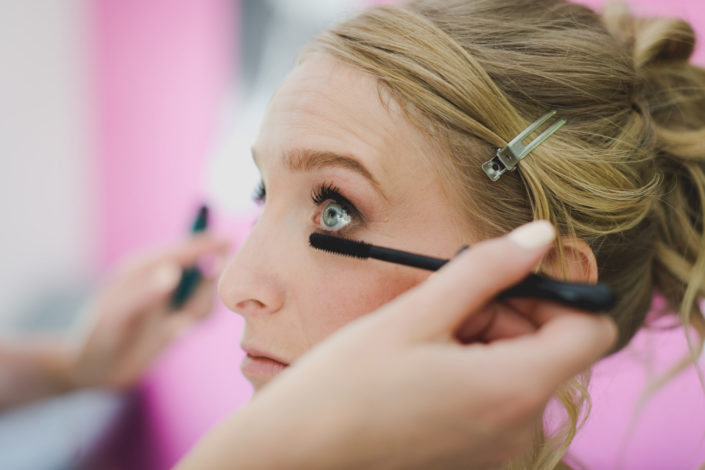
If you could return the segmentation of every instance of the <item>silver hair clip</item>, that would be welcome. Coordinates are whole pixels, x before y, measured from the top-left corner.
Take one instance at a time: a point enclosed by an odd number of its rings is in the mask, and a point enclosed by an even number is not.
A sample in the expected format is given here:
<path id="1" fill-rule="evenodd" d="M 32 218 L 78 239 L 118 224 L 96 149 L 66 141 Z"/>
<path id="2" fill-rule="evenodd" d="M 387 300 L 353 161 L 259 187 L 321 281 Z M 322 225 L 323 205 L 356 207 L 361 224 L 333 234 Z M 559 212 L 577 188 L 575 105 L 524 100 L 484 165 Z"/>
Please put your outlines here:
<path id="1" fill-rule="evenodd" d="M 564 125 L 568 121 L 562 118 L 545 130 L 535 139 L 525 146 L 522 142 L 547 121 L 556 114 L 556 110 L 552 110 L 534 122 L 512 140 L 504 147 L 497 149 L 496 155 L 490 160 L 482 164 L 483 170 L 492 181 L 497 181 L 504 172 L 515 170 L 518 163 L 521 160 Z"/>

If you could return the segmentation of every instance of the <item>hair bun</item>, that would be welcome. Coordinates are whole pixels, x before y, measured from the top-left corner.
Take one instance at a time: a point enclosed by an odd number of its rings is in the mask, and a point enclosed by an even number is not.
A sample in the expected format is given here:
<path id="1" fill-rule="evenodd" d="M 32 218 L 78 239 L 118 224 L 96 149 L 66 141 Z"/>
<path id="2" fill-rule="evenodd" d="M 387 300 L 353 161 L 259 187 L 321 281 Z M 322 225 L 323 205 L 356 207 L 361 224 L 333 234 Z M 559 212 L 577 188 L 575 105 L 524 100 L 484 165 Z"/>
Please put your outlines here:
<path id="1" fill-rule="evenodd" d="M 695 33 L 689 24 L 683 20 L 674 18 L 646 18 L 637 20 L 637 28 L 636 41 L 633 53 L 635 64 L 638 68 L 650 65 L 657 62 L 674 60 L 687 61 L 693 53 L 695 44 Z"/>
<path id="2" fill-rule="evenodd" d="M 622 42 L 630 50 L 637 70 L 658 63 L 666 61 L 687 61 L 693 53 L 695 44 L 695 32 L 687 22 L 678 18 L 656 17 L 634 17 L 624 3 L 615 3 L 607 6 L 603 15 L 605 24 L 615 38 Z"/>

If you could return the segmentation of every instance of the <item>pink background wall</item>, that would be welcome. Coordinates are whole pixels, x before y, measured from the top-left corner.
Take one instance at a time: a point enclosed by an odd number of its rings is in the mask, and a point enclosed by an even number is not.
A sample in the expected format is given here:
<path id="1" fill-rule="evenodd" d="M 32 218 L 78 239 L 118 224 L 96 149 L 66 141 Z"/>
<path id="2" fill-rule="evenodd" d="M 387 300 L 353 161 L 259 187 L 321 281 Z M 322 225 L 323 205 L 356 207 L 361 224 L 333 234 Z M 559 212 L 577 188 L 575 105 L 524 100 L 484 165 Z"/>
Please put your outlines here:
<path id="1" fill-rule="evenodd" d="M 180 239 L 185 236 L 205 192 L 205 166 L 217 143 L 225 97 L 235 84 L 238 25 L 238 2 L 223 0 L 174 1 L 170 0 L 98 0 L 91 3 L 95 40 L 94 51 L 97 129 L 99 221 L 100 245 L 99 268 L 107 268 L 126 253 Z M 167 469 L 218 419 L 248 399 L 250 386 L 239 375 L 239 319 L 219 307 L 215 313 L 163 356 L 136 395 L 133 411 L 122 427 L 124 437 L 112 456 L 121 462 L 120 468 Z M 215 222 L 222 229 L 243 233 L 243 229 L 221 217 Z"/>
<path id="2" fill-rule="evenodd" d="M 99 266 L 106 267 L 128 251 L 182 237 L 203 192 L 204 165 L 216 142 L 222 101 L 236 74 L 237 3 L 224 0 L 173 1 L 102 0 L 91 3 L 95 26 L 96 105 L 99 167 L 100 243 Z M 239 318 L 218 306 L 214 315 L 173 347 L 157 362 L 138 394 L 124 444 L 130 451 L 129 468 L 168 469 L 208 428 L 247 400 L 251 390 L 239 373 Z M 672 360 L 684 348 L 678 331 L 655 335 L 642 335 L 629 350 L 597 367 L 593 389 L 596 404 L 593 418 L 574 445 L 573 455 L 595 469 L 617 468 L 614 463 L 620 454 L 625 468 L 688 468 L 705 459 L 705 449 L 702 444 L 705 401 L 693 375 L 683 374 L 648 403 L 629 442 L 621 438 L 645 379 L 645 369 L 634 362 L 645 349 L 661 351 L 657 362 Z M 705 19 L 700 0 L 663 3 L 658 0 L 632 0 L 637 11 L 685 16 L 705 37 Z M 236 242 L 246 232 L 247 222 L 220 220 Z M 705 64 L 705 51 L 701 44 L 696 57 Z M 601 1 L 585 1 L 592 6 Z"/>
<path id="3" fill-rule="evenodd" d="M 173 1 L 169 0 L 102 0 L 93 2 L 96 40 L 94 61 L 96 68 L 98 154 L 100 158 L 99 178 L 101 265 L 111 264 L 126 252 L 183 236 L 203 195 L 204 167 L 215 144 L 223 100 L 234 79 L 236 20 L 233 2 L 225 0 Z"/>

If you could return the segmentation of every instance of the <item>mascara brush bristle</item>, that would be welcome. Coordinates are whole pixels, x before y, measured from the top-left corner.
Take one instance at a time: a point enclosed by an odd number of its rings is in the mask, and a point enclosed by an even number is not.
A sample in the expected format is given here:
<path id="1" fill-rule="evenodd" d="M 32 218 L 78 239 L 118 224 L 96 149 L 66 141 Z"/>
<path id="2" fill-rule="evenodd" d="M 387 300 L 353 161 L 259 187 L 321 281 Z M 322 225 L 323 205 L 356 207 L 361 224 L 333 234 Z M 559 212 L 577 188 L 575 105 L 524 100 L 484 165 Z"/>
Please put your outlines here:
<path id="1" fill-rule="evenodd" d="M 309 237 L 309 242 L 312 247 L 333 253 L 364 259 L 369 257 L 371 245 L 364 242 L 356 241 L 329 235 L 317 233 L 311 233 Z"/>

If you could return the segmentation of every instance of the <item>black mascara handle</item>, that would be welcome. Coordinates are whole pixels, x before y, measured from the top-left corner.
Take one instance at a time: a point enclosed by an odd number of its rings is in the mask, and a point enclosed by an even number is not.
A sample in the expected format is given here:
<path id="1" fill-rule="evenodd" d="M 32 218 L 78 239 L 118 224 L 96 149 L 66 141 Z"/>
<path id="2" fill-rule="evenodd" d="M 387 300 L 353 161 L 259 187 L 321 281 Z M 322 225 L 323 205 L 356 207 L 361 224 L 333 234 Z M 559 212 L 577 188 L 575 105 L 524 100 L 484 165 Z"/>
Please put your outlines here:
<path id="1" fill-rule="evenodd" d="M 502 292 L 497 298 L 501 299 L 523 297 L 538 298 L 557 301 L 577 309 L 595 312 L 611 310 L 616 303 L 616 298 L 611 288 L 604 284 L 596 284 L 574 283 L 559 281 L 538 274 L 530 274 L 520 283 Z"/>
<path id="2" fill-rule="evenodd" d="M 449 262 L 449 260 L 425 256 L 403 251 L 383 247 L 374 245 L 367 245 L 366 247 L 369 251 L 368 256 L 376 259 L 432 271 L 436 271 Z"/>
<path id="3" fill-rule="evenodd" d="M 586 311 L 599 312 L 607 311 L 613 308 L 616 303 L 616 296 L 610 287 L 604 284 L 590 284 L 563 282 L 540 275 L 530 274 L 516 285 L 500 293 L 498 299 L 525 297 L 552 300 L 574 308 Z M 364 259 L 371 258 L 422 269 L 436 271 L 446 264 L 449 260 L 431 257 L 409 252 L 378 246 L 324 234 L 312 233 L 309 238 L 309 243 L 315 248 L 338 254 L 351 256 Z M 464 246 L 458 253 L 468 248 Z"/>
<path id="4" fill-rule="evenodd" d="M 502 299 L 524 297 L 544 299 L 558 302 L 576 309 L 594 312 L 609 311 L 616 303 L 616 298 L 611 288 L 604 284 L 573 283 L 555 280 L 548 277 L 532 273 L 516 285 L 503 291 L 497 298 Z M 447 260 L 423 256 L 377 246 L 369 245 L 370 255 L 377 259 L 434 271 L 439 269 L 449 261 Z"/>

